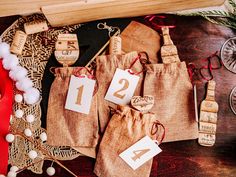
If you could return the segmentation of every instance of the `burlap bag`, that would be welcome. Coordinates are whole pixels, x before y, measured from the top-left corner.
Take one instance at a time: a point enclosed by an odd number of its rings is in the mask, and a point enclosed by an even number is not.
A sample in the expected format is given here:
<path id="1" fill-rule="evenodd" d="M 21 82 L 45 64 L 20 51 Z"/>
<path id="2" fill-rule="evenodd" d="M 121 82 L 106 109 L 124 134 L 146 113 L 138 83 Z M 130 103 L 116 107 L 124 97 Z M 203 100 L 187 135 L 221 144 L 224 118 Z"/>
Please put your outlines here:
<path id="1" fill-rule="evenodd" d="M 131 65 L 136 57 L 138 56 L 137 52 L 130 52 L 130 53 L 123 55 L 104 55 L 97 57 L 96 62 L 97 66 L 96 71 L 96 79 L 97 77 L 99 87 L 97 95 L 98 99 L 98 112 L 99 116 L 100 128 L 101 133 L 103 133 L 109 120 L 110 116 L 110 108 L 112 108 L 116 109 L 116 105 L 110 102 L 105 100 L 104 98 L 109 87 L 115 72 L 117 68 L 124 69 L 128 69 Z M 139 72 L 143 70 L 143 67 L 139 60 L 133 65 L 131 69 L 134 73 Z M 143 75 L 142 73 L 138 75 L 140 76 L 139 82 L 136 88 L 134 96 L 135 95 L 140 95 L 141 91 L 141 87 L 143 79 Z"/>
<path id="2" fill-rule="evenodd" d="M 157 138 L 157 134 L 153 134 L 153 129 L 158 121 L 156 116 L 152 113 L 142 113 L 125 106 L 118 106 L 116 113 L 112 117 L 107 127 L 99 147 L 99 151 L 97 156 L 96 161 L 94 172 L 97 176 L 102 177 L 119 177 L 123 176 L 132 177 L 149 177 L 151 171 L 152 163 L 152 159 L 148 161 L 138 169 L 134 170 L 126 164 L 126 162 L 118 155 L 148 134 L 152 139 Z"/>
<path id="3" fill-rule="evenodd" d="M 185 62 L 175 62 L 177 63 L 163 64 L 150 64 L 146 66 L 147 72 L 144 81 L 144 95 L 150 95 L 154 96 L 155 100 L 154 106 L 151 111 L 157 114 L 159 121 L 165 126 L 166 130 L 165 142 L 194 139 L 198 139 L 198 125 L 195 119 L 193 92 L 193 88 L 188 74 L 187 69 Z"/>
<path id="4" fill-rule="evenodd" d="M 124 30 L 121 34 L 122 42 L 122 51 L 126 52 L 127 53 L 133 51 L 141 52 L 144 51 L 149 55 L 151 63 L 157 63 L 158 61 L 158 55 L 157 55 L 160 49 L 160 35 L 156 31 L 145 25 L 141 23 L 135 21 L 131 21 L 131 22 Z"/>
<path id="5" fill-rule="evenodd" d="M 60 146 L 65 146 L 88 147 L 95 147 L 97 144 L 99 136 L 98 135 L 98 128 L 99 130 L 98 123 L 97 106 L 96 93 L 93 97 L 90 112 L 88 115 L 72 111 L 65 109 L 65 104 L 71 75 L 76 72 L 76 74 L 88 74 L 88 72 L 84 67 L 83 69 L 76 67 L 64 67 L 60 68 L 55 68 L 55 79 L 51 87 L 50 92 L 48 105 L 47 120 L 47 130 L 48 138 L 47 142 L 49 145 Z"/>

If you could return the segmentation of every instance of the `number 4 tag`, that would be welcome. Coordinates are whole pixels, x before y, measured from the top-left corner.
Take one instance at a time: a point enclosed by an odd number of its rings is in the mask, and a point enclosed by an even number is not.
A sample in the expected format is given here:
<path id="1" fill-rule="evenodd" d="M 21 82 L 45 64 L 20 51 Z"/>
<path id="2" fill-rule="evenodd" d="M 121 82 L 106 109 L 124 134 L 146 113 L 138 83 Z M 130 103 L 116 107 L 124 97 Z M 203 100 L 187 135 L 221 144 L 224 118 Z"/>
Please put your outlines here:
<path id="1" fill-rule="evenodd" d="M 148 136 L 146 136 L 140 140 L 130 147 L 120 154 L 119 155 L 134 171 L 146 162 L 162 151 L 155 140 L 153 140 Z"/>
<path id="2" fill-rule="evenodd" d="M 90 109 L 93 95 L 95 85 L 96 81 L 88 78 L 87 77 L 88 76 L 84 75 L 85 77 L 83 78 L 76 77 L 72 75 L 71 78 L 68 91 L 65 108 L 69 110 L 86 114 L 89 114 Z"/>
<path id="3" fill-rule="evenodd" d="M 119 105 L 124 105 L 128 104 L 133 96 L 134 93 L 139 80 L 139 76 L 131 74 L 126 70 L 125 71 L 118 68 L 117 68 L 111 83 L 105 97 L 105 99 Z"/>

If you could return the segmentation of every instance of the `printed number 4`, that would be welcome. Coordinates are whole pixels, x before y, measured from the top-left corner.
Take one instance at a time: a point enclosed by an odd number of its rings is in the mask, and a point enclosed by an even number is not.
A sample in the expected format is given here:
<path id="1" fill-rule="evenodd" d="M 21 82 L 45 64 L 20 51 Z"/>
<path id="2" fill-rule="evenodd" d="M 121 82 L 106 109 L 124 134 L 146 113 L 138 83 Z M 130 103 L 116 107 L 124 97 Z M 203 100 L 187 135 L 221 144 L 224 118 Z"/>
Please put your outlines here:
<path id="1" fill-rule="evenodd" d="M 126 79 L 120 79 L 119 82 L 119 84 L 123 84 L 123 87 L 119 90 L 114 93 L 113 96 L 117 97 L 121 99 L 123 99 L 125 96 L 125 94 L 123 94 L 119 93 L 127 89 L 128 89 L 129 85 L 129 81 Z"/>
<path id="2" fill-rule="evenodd" d="M 78 91 L 77 99 L 76 103 L 77 105 L 81 105 L 82 96 L 84 87 L 84 85 L 80 86 L 78 89 L 77 87 Z"/>
<path id="3" fill-rule="evenodd" d="M 149 149 L 145 149 L 141 150 L 137 150 L 133 151 L 134 156 L 132 158 L 133 161 L 137 161 L 135 160 L 139 159 L 145 154 L 151 150 Z"/>

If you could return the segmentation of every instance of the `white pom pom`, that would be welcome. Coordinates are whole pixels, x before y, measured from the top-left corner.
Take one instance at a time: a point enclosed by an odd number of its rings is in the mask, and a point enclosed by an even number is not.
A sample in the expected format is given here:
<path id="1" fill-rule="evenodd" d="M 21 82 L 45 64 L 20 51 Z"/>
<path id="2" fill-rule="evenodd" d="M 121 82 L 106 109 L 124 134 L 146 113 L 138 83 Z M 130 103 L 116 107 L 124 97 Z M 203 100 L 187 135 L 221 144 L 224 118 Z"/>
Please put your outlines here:
<path id="1" fill-rule="evenodd" d="M 27 71 L 24 67 L 18 66 L 17 65 L 14 69 L 9 72 L 9 74 L 10 78 L 14 80 L 14 81 L 18 81 L 26 77 L 27 75 Z"/>
<path id="2" fill-rule="evenodd" d="M 49 169 L 48 167 L 46 171 L 49 176 L 53 176 L 55 173 L 55 168 L 51 167 L 49 167 Z"/>
<path id="3" fill-rule="evenodd" d="M 20 109 L 19 109 L 15 111 L 15 116 L 18 118 L 22 118 L 24 114 L 24 111 Z"/>
<path id="4" fill-rule="evenodd" d="M 12 143 L 14 141 L 15 137 L 13 134 L 9 133 L 10 134 L 7 134 L 5 138 L 7 142 Z"/>
<path id="5" fill-rule="evenodd" d="M 32 159 L 33 160 L 34 159 L 38 156 L 37 152 L 33 150 L 31 150 L 28 154 L 31 160 Z"/>
<path id="6" fill-rule="evenodd" d="M 8 171 L 7 177 L 16 177 L 17 173 L 16 175 L 16 172 L 10 171 L 9 173 Z"/>
<path id="7" fill-rule="evenodd" d="M 5 175 L 1 174 L 0 173 L 0 177 L 7 177 Z"/>
<path id="8" fill-rule="evenodd" d="M 15 172 L 16 172 L 20 169 L 16 166 L 12 166 L 10 169 L 10 171 Z"/>
<path id="9" fill-rule="evenodd" d="M 5 58 L 3 60 L 3 67 L 7 70 L 12 70 L 19 64 L 19 60 L 16 55 L 12 54 L 9 55 Z"/>
<path id="10" fill-rule="evenodd" d="M 20 103 L 23 101 L 23 96 L 20 94 L 16 94 L 15 97 L 15 102 Z"/>
<path id="11" fill-rule="evenodd" d="M 32 131 L 31 130 L 27 128 L 27 129 L 24 130 L 24 134 L 28 137 L 32 136 Z"/>
<path id="12" fill-rule="evenodd" d="M 10 48 L 9 44 L 5 43 L 5 42 L 1 43 L 0 44 L 0 58 L 4 58 L 10 54 Z"/>
<path id="13" fill-rule="evenodd" d="M 34 115 L 30 114 L 31 115 L 27 115 L 26 120 L 26 121 L 30 123 L 34 122 L 35 119 Z"/>
<path id="14" fill-rule="evenodd" d="M 42 141 L 43 142 L 47 140 L 47 134 L 44 132 L 40 134 L 40 138 Z"/>
<path id="15" fill-rule="evenodd" d="M 39 93 L 38 89 L 34 88 L 31 88 L 27 90 L 23 95 L 24 99 L 27 104 L 34 104 L 39 100 L 40 96 L 40 91 Z"/>
<path id="16" fill-rule="evenodd" d="M 33 86 L 33 82 L 28 78 L 26 77 L 21 80 L 16 82 L 16 86 L 18 90 L 26 92 L 25 91 L 27 90 Z"/>

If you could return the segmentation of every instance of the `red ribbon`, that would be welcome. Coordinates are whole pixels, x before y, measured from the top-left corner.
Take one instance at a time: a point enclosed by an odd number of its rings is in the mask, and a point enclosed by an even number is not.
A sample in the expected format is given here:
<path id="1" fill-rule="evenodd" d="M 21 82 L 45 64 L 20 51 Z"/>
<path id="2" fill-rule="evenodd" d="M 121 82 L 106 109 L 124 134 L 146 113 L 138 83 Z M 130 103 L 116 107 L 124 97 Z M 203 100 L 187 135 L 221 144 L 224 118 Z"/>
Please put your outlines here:
<path id="1" fill-rule="evenodd" d="M 147 15 L 149 16 L 145 16 L 144 19 L 147 24 L 147 25 L 156 30 L 159 30 L 164 27 L 173 28 L 177 27 L 174 25 L 168 25 L 164 24 L 167 22 L 163 22 L 165 21 L 163 20 L 167 18 L 165 16 L 157 15 Z"/>
<path id="2" fill-rule="evenodd" d="M 7 173 L 8 161 L 8 146 L 9 146 L 8 142 L 6 142 L 5 138 L 6 136 L 9 132 L 9 128 L 10 116 L 12 111 L 13 93 L 13 83 L 8 74 L 9 72 L 4 69 L 2 65 L 2 61 L 0 58 L 0 79 L 1 77 L 0 86 L 0 95 L 1 93 L 0 100 L 0 146 L 1 147 L 0 154 L 0 174 L 5 174 Z"/>
<path id="3" fill-rule="evenodd" d="M 203 66 L 199 68 L 196 67 L 195 64 L 191 63 L 188 64 L 188 72 L 191 80 L 193 81 L 193 76 L 197 74 L 199 71 L 200 76 L 205 80 L 208 81 L 213 79 L 214 77 L 212 71 L 215 70 L 220 69 L 222 66 L 222 62 L 219 56 L 217 55 L 218 51 L 217 51 L 208 57 L 200 60 L 204 61 L 202 62 L 207 62 L 207 65 Z M 212 60 L 217 60 L 218 64 L 217 66 L 213 66 L 212 62 L 214 61 Z M 202 71 L 207 70 L 207 75 Z"/>

